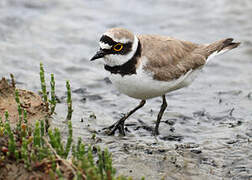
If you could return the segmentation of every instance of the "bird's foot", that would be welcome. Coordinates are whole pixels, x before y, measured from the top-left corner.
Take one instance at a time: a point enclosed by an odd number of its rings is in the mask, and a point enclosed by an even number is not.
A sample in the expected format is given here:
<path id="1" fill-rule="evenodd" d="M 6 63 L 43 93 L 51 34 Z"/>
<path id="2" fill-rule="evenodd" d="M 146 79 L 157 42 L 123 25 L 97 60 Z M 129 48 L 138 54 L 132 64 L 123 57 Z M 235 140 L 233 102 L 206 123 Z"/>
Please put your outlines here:
<path id="1" fill-rule="evenodd" d="M 104 131 L 105 129 L 105 133 L 109 135 L 114 135 L 116 130 L 119 130 L 119 134 L 125 136 L 124 123 L 125 119 L 124 121 L 125 118 L 124 117 L 112 125 L 106 128 L 103 128 Z"/>
<path id="2" fill-rule="evenodd" d="M 152 132 L 153 137 L 154 136 L 158 136 L 160 134 L 158 129 L 156 127 Z"/>

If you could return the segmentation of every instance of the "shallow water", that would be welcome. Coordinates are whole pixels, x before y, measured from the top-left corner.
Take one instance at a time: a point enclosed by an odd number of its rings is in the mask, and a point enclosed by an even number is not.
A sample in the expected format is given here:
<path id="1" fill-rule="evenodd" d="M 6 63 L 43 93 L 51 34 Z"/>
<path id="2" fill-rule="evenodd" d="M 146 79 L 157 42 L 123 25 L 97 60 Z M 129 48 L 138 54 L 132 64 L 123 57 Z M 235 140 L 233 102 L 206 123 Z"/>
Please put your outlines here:
<path id="1" fill-rule="evenodd" d="M 56 107 L 57 115 L 54 121 L 65 132 L 65 125 L 61 123 L 65 117 L 65 80 L 70 80 L 73 91 L 74 112 L 73 117 L 73 126 L 75 130 L 75 137 L 81 136 L 86 141 L 90 141 L 91 134 L 111 124 L 119 118 L 122 112 L 126 112 L 137 105 L 138 101 L 119 93 L 112 85 L 107 78 L 108 74 L 103 69 L 103 65 L 101 61 L 90 63 L 89 59 L 98 48 L 98 41 L 101 34 L 109 28 L 114 27 L 126 27 L 136 33 L 161 34 L 200 43 L 208 43 L 226 37 L 231 37 L 243 43 L 240 47 L 211 61 L 191 86 L 167 95 L 168 106 L 160 126 L 160 137 L 154 138 L 148 128 L 153 127 L 161 102 L 161 98 L 155 98 L 147 101 L 147 105 L 131 117 L 127 122 L 129 131 L 126 137 L 111 137 L 98 133 L 97 137 L 102 140 L 99 144 L 104 147 L 108 147 L 114 154 L 114 161 L 119 173 L 123 173 L 135 177 L 146 176 L 146 179 L 159 179 L 163 177 L 167 179 L 252 179 L 252 88 L 252 2 L 248 0 L 237 1 L 219 0 L 189 1 L 183 0 L 175 1 L 156 0 L 136 1 L 108 0 L 104 1 L 64 0 L 0 0 L 0 77 L 14 74 L 20 87 L 39 92 L 40 87 L 39 78 L 39 62 L 43 62 L 49 79 L 49 74 L 54 72 L 56 80 L 57 96 L 63 101 Z"/>

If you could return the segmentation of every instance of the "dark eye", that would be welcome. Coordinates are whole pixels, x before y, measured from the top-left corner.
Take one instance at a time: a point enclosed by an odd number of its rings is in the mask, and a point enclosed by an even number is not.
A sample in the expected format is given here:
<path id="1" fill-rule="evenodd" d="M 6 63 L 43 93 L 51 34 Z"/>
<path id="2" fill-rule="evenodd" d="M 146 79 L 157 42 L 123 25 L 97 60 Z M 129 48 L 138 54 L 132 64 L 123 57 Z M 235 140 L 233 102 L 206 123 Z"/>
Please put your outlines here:
<path id="1" fill-rule="evenodd" d="M 121 51 L 123 47 L 123 45 L 119 43 L 115 45 L 114 44 L 114 48 L 113 46 L 114 51 Z"/>

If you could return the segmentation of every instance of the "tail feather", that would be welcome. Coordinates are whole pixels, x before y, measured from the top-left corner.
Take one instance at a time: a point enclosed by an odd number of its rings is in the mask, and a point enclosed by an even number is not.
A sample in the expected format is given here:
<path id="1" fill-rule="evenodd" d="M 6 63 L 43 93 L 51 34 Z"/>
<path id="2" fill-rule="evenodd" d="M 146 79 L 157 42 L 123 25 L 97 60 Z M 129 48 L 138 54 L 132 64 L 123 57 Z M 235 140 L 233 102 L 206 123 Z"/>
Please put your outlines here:
<path id="1" fill-rule="evenodd" d="M 240 44 L 240 42 L 233 42 L 233 38 L 228 38 L 226 39 L 222 39 L 224 40 L 217 41 L 206 46 L 206 54 L 205 54 L 207 61 L 213 57 L 217 55 L 223 54 L 224 53 L 239 46 Z"/>
<path id="2" fill-rule="evenodd" d="M 227 38 L 229 39 L 225 39 L 222 43 L 222 46 L 216 51 L 219 52 L 226 49 L 229 50 L 233 49 L 239 46 L 240 44 L 240 42 L 233 42 L 233 38 Z"/>

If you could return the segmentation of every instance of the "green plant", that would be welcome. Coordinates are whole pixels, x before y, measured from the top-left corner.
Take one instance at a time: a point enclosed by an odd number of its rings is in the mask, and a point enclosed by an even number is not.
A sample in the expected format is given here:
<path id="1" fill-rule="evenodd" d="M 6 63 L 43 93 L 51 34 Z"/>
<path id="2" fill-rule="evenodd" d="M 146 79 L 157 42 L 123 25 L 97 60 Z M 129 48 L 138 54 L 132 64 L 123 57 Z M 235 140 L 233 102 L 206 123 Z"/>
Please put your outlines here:
<path id="1" fill-rule="evenodd" d="M 71 120 L 72 116 L 73 109 L 72 108 L 72 104 L 71 93 L 71 89 L 69 81 L 66 81 L 67 95 L 67 105 L 68 107 L 67 120 Z"/>
<path id="2" fill-rule="evenodd" d="M 51 100 L 49 101 L 50 103 L 50 110 L 51 108 L 50 112 L 51 116 L 54 112 L 56 107 L 56 100 L 55 89 L 55 85 L 54 74 L 51 74 L 51 79 L 50 83 L 51 89 Z"/>
<path id="3" fill-rule="evenodd" d="M 36 121 L 34 128 L 31 124 L 27 124 L 27 114 L 26 110 L 21 108 L 18 90 L 15 91 L 15 96 L 18 107 L 19 120 L 15 128 L 11 128 L 9 120 L 9 113 L 5 111 L 5 121 L 3 122 L 0 116 L 0 138 L 6 138 L 8 141 L 0 141 L 1 150 L 0 151 L 0 164 L 4 165 L 12 161 L 19 163 L 23 163 L 25 168 L 29 171 L 42 171 L 45 176 L 45 179 L 51 178 L 52 179 L 64 179 L 107 180 L 122 180 L 131 179 L 121 176 L 116 177 L 116 171 L 112 163 L 112 155 L 107 149 L 103 150 L 97 145 L 84 144 L 81 138 L 78 139 L 76 146 L 73 140 L 73 132 L 71 119 L 73 110 L 72 109 L 71 90 L 69 80 L 66 84 L 67 92 L 67 102 L 68 110 L 67 119 L 68 135 L 66 143 L 62 140 L 62 135 L 58 128 L 49 128 L 47 133 L 46 128 L 46 124 L 47 115 L 44 120 Z M 41 86 L 43 94 L 43 100 L 48 101 L 45 83 L 44 72 L 43 66 L 41 62 L 40 67 L 40 74 Z M 50 108 L 55 108 L 56 104 L 55 95 L 55 90 L 52 86 L 55 86 L 54 79 L 51 75 L 51 105 Z M 67 160 L 70 155 L 71 161 Z"/>

